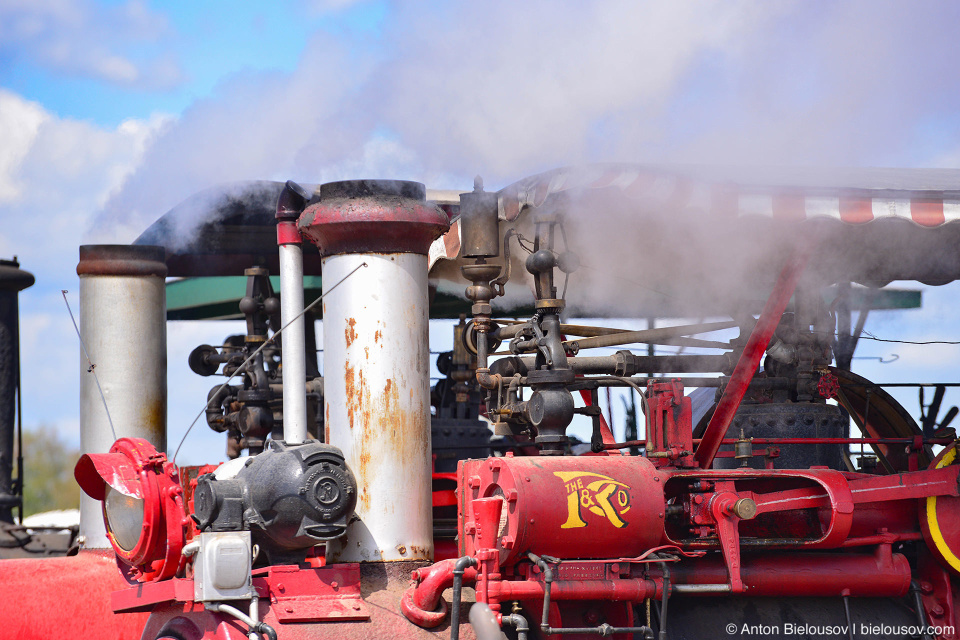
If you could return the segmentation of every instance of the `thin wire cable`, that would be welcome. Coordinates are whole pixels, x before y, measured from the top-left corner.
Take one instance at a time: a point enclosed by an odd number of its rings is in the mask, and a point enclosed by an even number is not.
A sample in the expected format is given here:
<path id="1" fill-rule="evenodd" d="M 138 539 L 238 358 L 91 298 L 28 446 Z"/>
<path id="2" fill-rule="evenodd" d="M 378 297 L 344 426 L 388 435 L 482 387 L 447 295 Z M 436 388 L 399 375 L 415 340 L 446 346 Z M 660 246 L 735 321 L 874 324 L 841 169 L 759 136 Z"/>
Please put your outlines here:
<path id="1" fill-rule="evenodd" d="M 214 393 L 210 395 L 208 400 L 191 423 L 181 440 L 172 458 L 174 464 L 178 454 L 187 437 L 199 419 L 208 409 L 211 399 L 217 396 L 223 389 L 227 387 L 231 380 L 244 370 L 248 364 L 270 344 L 288 327 L 311 309 L 330 293 L 360 269 L 368 266 L 365 261 L 356 267 L 306 307 L 294 318 L 289 321 L 284 325 L 269 338 L 240 365 Z"/>
<path id="2" fill-rule="evenodd" d="M 96 365 L 92 361 L 81 336 L 78 325 L 67 298 L 68 290 L 61 290 L 61 292 L 70 316 L 83 352 L 88 362 L 89 367 L 86 372 L 92 373 L 96 383 L 115 442 L 118 439 L 107 404 L 104 393 L 95 370 Z"/>
<path id="3" fill-rule="evenodd" d="M 859 337 L 860 340 L 871 340 L 879 342 L 901 344 L 926 345 L 960 345 L 960 341 L 933 340 L 927 341 L 915 341 L 892 339 L 880 338 L 865 330 Z M 819 335 L 830 336 L 836 338 L 841 337 L 835 332 L 813 332 Z"/>
<path id="4" fill-rule="evenodd" d="M 923 345 L 956 345 L 960 344 L 960 341 L 944 341 L 940 340 L 924 341 L 912 341 L 880 338 L 866 331 L 865 330 L 859 339 L 866 339 L 880 342 L 906 344 Z"/>

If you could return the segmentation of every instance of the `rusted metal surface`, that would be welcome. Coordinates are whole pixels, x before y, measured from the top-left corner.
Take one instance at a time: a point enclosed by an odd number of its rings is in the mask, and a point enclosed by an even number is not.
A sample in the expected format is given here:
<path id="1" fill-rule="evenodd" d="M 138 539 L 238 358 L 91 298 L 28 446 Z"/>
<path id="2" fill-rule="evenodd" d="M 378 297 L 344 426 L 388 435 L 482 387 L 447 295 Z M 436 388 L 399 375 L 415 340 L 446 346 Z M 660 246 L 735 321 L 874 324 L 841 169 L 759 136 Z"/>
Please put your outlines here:
<path id="1" fill-rule="evenodd" d="M 434 205 L 426 202 L 424 185 L 415 182 L 389 181 L 347 181 L 325 184 L 320 187 L 320 201 L 306 209 L 298 224 L 304 236 L 317 244 L 324 256 L 346 253 L 361 253 L 378 252 L 389 253 L 412 252 L 426 255 L 432 242 L 449 229 L 449 220 L 446 214 Z"/>
<path id="2" fill-rule="evenodd" d="M 165 251 L 163 247 L 140 245 L 81 245 L 80 250 L 80 259 L 77 269 L 78 276 L 154 276 L 162 278 L 167 277 L 167 268 L 165 262 Z"/>
<path id="3" fill-rule="evenodd" d="M 332 542 L 328 553 L 332 561 L 427 560 L 432 558 L 431 454 L 429 424 L 428 352 L 422 346 L 428 344 L 426 258 L 419 254 L 401 253 L 385 255 L 341 255 L 325 258 L 325 280 L 336 283 L 363 262 L 369 266 L 360 269 L 324 300 L 325 397 L 326 424 L 332 444 L 341 448 L 358 484 L 357 522 L 352 523 L 344 542 Z"/>
<path id="4" fill-rule="evenodd" d="M 369 618 L 344 622 L 330 621 L 314 624 L 284 620 L 281 614 L 288 615 L 284 607 L 290 603 L 283 600 L 280 585 L 289 594 L 288 584 L 278 572 L 269 584 L 262 578 L 255 579 L 262 596 L 259 605 L 260 619 L 276 629 L 279 640 L 290 640 L 330 638 L 355 638 L 365 640 L 372 638 L 394 638 L 398 640 L 447 640 L 450 636 L 449 621 L 445 621 L 437 628 L 429 631 L 413 625 L 400 614 L 400 599 L 410 583 L 410 572 L 418 565 L 408 562 L 391 563 L 364 563 L 360 565 L 360 592 Z M 185 640 L 245 640 L 243 625 L 229 617 L 203 610 L 201 605 L 193 603 L 172 602 L 156 608 L 144 630 L 143 638 L 176 637 Z M 464 617 L 460 629 L 460 639 L 475 640 L 475 635 Z M 328 581 L 325 588 L 332 591 L 332 584 Z M 335 569 L 330 565 L 325 569 Z"/>
<path id="5" fill-rule="evenodd" d="M 110 592 L 128 586 L 118 571 L 114 554 L 97 551 L 81 551 L 77 556 L 56 558 L 0 560 L 0 595 L 8 604 L 0 636 L 23 640 L 47 640 L 68 634 L 80 638 L 95 638 L 105 640 L 127 640 L 139 638 L 148 618 L 146 613 L 114 614 L 110 605 Z"/>
<path id="6" fill-rule="evenodd" d="M 83 453 L 106 453 L 118 437 L 143 437 L 160 451 L 166 450 L 167 368 L 164 269 L 144 267 L 144 263 L 162 267 L 163 250 L 156 247 L 120 247 L 95 245 L 81 247 L 80 278 L 80 327 L 87 353 L 95 366 L 96 380 L 85 357 L 81 357 L 81 388 L 80 407 L 81 449 Z M 81 496 L 81 535 L 87 548 L 108 548 L 99 502 L 85 496 Z M 97 384 L 98 378 L 110 412 L 108 417 Z M 100 263 L 105 261 L 113 265 L 108 269 Z"/>

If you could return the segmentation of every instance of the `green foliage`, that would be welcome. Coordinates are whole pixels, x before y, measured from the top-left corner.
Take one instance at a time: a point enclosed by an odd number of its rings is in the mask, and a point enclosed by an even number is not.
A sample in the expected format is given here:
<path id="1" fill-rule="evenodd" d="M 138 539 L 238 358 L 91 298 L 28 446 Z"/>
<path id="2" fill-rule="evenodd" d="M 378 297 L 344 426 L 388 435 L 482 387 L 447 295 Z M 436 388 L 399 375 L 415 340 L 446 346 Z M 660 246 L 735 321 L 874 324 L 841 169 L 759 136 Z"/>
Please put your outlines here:
<path id="1" fill-rule="evenodd" d="M 61 440 L 55 428 L 44 425 L 32 430 L 24 430 L 23 435 L 24 463 L 24 517 L 37 513 L 53 510 L 79 508 L 80 490 L 73 476 L 73 470 L 81 452 Z"/>

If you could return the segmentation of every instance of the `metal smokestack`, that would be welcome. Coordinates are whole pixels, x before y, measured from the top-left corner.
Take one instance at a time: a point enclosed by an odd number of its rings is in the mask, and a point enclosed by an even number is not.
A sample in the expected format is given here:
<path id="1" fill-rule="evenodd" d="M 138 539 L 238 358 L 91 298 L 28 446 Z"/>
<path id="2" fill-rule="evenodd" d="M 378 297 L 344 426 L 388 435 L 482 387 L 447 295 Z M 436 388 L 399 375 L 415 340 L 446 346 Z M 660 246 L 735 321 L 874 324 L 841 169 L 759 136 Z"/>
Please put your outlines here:
<path id="1" fill-rule="evenodd" d="M 0 260 L 0 523 L 13 523 L 13 507 L 21 507 L 20 498 L 21 492 L 13 491 L 12 475 L 13 469 L 14 436 L 16 429 L 16 403 L 21 402 L 17 395 L 19 372 L 19 345 L 18 292 L 35 284 L 34 275 L 19 269 L 19 263 L 14 260 Z M 22 484 L 22 469 L 18 469 L 18 477 Z"/>
<path id="2" fill-rule="evenodd" d="M 431 459 L 429 397 L 427 251 L 432 242 L 450 227 L 446 214 L 426 202 L 423 184 L 403 181 L 346 181 L 321 185 L 319 202 L 307 208 L 298 224 L 304 236 L 317 243 L 323 256 L 323 280 L 325 291 L 363 263 L 367 263 L 323 299 L 326 441 L 341 448 L 358 484 L 357 520 L 351 524 L 343 542 L 330 542 L 326 555 L 331 562 L 429 560 L 433 555 L 431 491 Z"/>
<path id="3" fill-rule="evenodd" d="M 166 450 L 167 385 L 166 320 L 165 278 L 167 273 L 164 248 L 154 246 L 121 245 L 81 245 L 77 272 L 80 277 L 80 331 L 88 354 L 96 369 L 117 437 L 144 437 L 160 451 Z M 87 359 L 81 356 L 80 414 L 81 453 L 107 453 L 115 440 L 96 382 L 88 369 Z M 101 502 L 82 494 L 80 533 L 86 548 L 111 548 L 104 529 Z"/>

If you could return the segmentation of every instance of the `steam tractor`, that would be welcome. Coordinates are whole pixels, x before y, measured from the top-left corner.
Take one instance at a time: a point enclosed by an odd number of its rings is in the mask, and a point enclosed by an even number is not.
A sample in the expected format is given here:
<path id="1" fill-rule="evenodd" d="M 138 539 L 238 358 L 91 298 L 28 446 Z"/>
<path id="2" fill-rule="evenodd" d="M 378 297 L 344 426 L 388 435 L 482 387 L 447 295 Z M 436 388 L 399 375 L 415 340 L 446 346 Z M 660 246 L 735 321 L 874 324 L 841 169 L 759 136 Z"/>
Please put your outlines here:
<path id="1" fill-rule="evenodd" d="M 602 165 L 535 175 L 497 191 L 429 192 L 418 182 L 358 180 L 308 186 L 256 182 L 207 210 L 185 205 L 154 224 L 134 245 L 80 247 L 80 325 L 84 349 L 81 398 L 83 450 L 74 474 L 84 492 L 79 550 L 67 558 L 0 561 L 0 588 L 14 608 L 0 635 L 21 638 L 69 636 L 153 640 L 347 638 L 699 638 L 738 637 L 955 638 L 960 520 L 956 432 L 934 416 L 919 425 L 885 389 L 849 371 L 854 347 L 878 288 L 900 279 L 939 285 L 960 278 L 960 184 L 953 173 L 894 171 L 734 182 L 726 176 L 625 165 Z M 166 441 L 166 277 L 241 274 L 249 279 L 239 307 L 247 333 L 193 351 L 189 366 L 200 375 L 227 377 L 212 389 L 201 417 L 229 440 L 226 463 L 180 467 Z M 430 391 L 429 310 L 466 285 L 453 351 L 440 355 L 441 381 Z M 599 396 L 609 388 L 628 389 L 642 408 L 642 434 L 618 442 L 599 409 Z M 590 314 L 696 318 L 686 324 L 629 330 L 567 322 Z M 576 443 L 567 431 L 575 418 L 590 424 L 589 443 Z M 322 376 L 312 326 L 323 321 Z M 306 285 L 322 274 L 321 293 Z M 194 235 L 183 238 L 184 215 Z"/>

